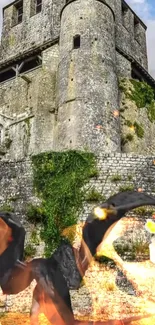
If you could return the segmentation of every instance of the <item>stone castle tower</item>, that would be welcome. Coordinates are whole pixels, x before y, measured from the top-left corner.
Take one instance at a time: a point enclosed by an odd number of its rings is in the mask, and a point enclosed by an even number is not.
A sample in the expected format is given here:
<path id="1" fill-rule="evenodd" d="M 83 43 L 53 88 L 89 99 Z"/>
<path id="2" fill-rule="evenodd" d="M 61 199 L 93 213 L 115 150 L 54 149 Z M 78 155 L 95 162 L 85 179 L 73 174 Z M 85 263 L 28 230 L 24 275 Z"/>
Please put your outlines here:
<path id="1" fill-rule="evenodd" d="M 120 118 L 113 113 L 120 108 L 120 99 L 118 82 L 119 78 L 134 78 L 143 80 L 154 87 L 155 82 L 147 71 L 146 26 L 123 0 L 17 0 L 3 8 L 3 24 L 0 53 L 0 157 L 4 160 L 19 160 L 30 155 L 49 150 L 54 151 L 68 149 L 82 149 L 86 148 L 96 153 L 121 152 L 121 141 Z"/>

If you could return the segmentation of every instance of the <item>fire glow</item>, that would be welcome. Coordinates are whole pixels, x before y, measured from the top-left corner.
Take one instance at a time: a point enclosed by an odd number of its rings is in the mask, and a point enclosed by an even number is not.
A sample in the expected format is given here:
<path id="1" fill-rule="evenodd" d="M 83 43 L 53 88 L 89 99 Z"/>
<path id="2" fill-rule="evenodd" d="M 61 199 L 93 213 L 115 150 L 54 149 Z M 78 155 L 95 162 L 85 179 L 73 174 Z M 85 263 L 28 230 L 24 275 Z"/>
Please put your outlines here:
<path id="1" fill-rule="evenodd" d="M 114 249 L 113 242 L 118 238 L 124 235 L 126 231 L 133 229 L 139 223 L 135 219 L 126 217 L 115 224 L 109 231 L 103 239 L 102 243 L 98 246 L 97 253 L 98 256 L 106 256 L 112 259 L 118 267 L 132 284 L 137 293 L 137 296 L 130 296 L 118 288 L 116 284 L 116 270 L 98 263 L 93 257 L 87 272 L 84 277 L 84 283 L 90 294 L 92 302 L 91 312 L 90 314 L 86 308 L 86 312 L 81 312 L 80 305 L 75 309 L 75 319 L 79 320 L 79 325 L 88 325 L 90 320 L 92 321 L 94 325 L 119 325 L 123 324 L 136 325 L 155 325 L 155 266 L 148 260 L 144 262 L 124 262 Z M 48 325 L 50 324 L 43 314 L 45 308 L 48 309 L 55 325 L 55 316 L 57 325 L 64 325 L 61 318 L 56 311 L 52 303 L 45 301 L 42 295 L 42 301 L 39 313 L 39 325 Z M 1 325 L 14 324 L 20 325 L 25 324 L 27 325 L 31 323 L 31 325 L 35 324 L 35 320 L 31 319 L 26 315 L 24 316 L 17 313 L 17 319 L 13 313 L 13 315 L 8 313 L 8 319 L 6 315 L 1 319 Z M 81 235 L 83 224 L 84 223 L 77 225 L 77 237 L 74 246 L 78 247 L 82 237 Z M 64 231 L 64 235 L 76 230 L 75 227 L 70 227 Z M 17 294 L 19 301 L 21 294 Z M 79 292 L 74 292 L 75 293 L 78 297 Z M 83 288 L 80 288 L 81 292 L 82 293 Z M 10 322 L 12 316 L 12 323 Z"/>
<path id="2" fill-rule="evenodd" d="M 119 117 L 119 111 L 118 110 L 114 110 L 113 112 L 113 116 L 116 118 Z"/>

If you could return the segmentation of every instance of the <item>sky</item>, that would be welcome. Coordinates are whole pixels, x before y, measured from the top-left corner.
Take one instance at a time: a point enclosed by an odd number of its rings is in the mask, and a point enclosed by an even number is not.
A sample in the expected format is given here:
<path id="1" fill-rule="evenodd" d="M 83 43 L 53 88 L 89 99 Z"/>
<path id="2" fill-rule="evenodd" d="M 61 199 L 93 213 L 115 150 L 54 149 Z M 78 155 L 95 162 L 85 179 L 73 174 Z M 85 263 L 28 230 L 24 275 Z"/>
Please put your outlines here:
<path id="1" fill-rule="evenodd" d="M 154 55 L 155 49 L 155 0 L 126 0 L 126 1 L 130 6 L 144 22 L 147 26 L 148 27 L 147 32 L 147 44 L 148 54 L 149 68 L 149 72 L 155 79 L 155 53 Z M 1 34 L 2 16 L 2 8 L 6 5 L 12 2 L 14 0 L 0 0 L 0 32 Z"/>

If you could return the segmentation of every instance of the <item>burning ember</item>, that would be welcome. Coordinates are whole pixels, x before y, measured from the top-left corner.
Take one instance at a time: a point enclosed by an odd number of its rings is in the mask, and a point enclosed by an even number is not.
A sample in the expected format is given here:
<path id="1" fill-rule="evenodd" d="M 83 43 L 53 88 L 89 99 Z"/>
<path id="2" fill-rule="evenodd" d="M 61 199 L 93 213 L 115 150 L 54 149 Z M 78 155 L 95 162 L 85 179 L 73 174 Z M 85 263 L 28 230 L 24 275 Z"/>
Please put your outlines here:
<path id="1" fill-rule="evenodd" d="M 138 188 L 137 192 L 138 191 L 139 192 L 143 192 L 143 189 L 142 188 Z"/>
<path id="2" fill-rule="evenodd" d="M 114 110 L 113 112 L 113 116 L 117 118 L 118 116 L 119 118 L 119 111 L 118 110 Z"/>

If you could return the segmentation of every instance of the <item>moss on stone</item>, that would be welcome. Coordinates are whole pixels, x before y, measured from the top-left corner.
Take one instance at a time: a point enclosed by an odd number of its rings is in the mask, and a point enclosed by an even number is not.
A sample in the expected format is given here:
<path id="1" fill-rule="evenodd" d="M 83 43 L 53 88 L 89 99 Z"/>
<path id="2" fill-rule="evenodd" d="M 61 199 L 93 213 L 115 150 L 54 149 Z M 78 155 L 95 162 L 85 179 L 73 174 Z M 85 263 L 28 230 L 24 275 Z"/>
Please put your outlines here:
<path id="1" fill-rule="evenodd" d="M 136 122 L 134 122 L 134 125 L 133 123 L 135 130 L 135 134 L 136 132 L 137 137 L 142 138 L 144 137 L 144 130 L 141 124 L 140 124 Z"/>
<path id="2" fill-rule="evenodd" d="M 137 107 L 140 108 L 145 107 L 149 107 L 154 101 L 154 91 L 151 86 L 149 86 L 146 82 L 142 82 L 132 79 L 130 79 L 130 81 L 134 88 L 132 90 L 131 88 L 131 93 L 129 96 L 131 99 L 135 101 Z"/>
<path id="3" fill-rule="evenodd" d="M 137 108 L 146 108 L 147 110 L 147 115 L 150 122 L 154 122 L 155 120 L 155 93 L 153 88 L 145 82 L 132 79 L 129 79 L 131 86 L 130 88 L 129 84 L 127 87 L 127 78 L 126 80 L 125 78 L 120 80 L 119 85 L 120 90 L 125 94 L 125 96 L 135 102 Z"/>

